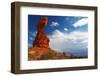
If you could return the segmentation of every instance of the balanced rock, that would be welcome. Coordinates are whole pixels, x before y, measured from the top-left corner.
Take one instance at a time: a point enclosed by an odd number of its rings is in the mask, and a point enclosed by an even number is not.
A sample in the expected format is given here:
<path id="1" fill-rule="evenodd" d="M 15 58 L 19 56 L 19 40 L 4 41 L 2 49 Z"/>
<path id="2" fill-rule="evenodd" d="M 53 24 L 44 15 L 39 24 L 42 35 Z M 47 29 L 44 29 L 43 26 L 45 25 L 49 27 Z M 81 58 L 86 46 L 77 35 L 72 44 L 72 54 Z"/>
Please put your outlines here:
<path id="1" fill-rule="evenodd" d="M 33 47 L 43 48 L 47 48 L 48 50 L 49 46 L 49 39 L 46 34 L 44 30 L 45 26 L 47 25 L 48 21 L 47 17 L 42 17 L 39 22 L 37 26 L 37 34 L 34 41 L 33 42 Z"/>

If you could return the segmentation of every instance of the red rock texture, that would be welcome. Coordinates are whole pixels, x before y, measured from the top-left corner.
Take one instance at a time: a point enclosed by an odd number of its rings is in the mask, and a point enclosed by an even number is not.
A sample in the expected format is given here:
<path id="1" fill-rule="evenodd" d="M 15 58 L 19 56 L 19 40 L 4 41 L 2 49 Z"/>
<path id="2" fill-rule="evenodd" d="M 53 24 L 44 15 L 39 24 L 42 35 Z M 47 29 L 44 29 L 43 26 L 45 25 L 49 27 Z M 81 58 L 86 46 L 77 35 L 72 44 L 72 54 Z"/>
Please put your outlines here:
<path id="1" fill-rule="evenodd" d="M 33 42 L 33 47 L 43 48 L 48 49 L 49 47 L 49 39 L 46 34 L 44 30 L 45 26 L 47 25 L 48 21 L 47 17 L 42 17 L 39 22 L 37 26 L 37 34 L 35 40 Z"/>
<path id="2" fill-rule="evenodd" d="M 53 50 L 52 49 L 48 49 L 48 50 L 44 48 L 39 48 L 35 47 L 37 48 L 29 48 L 28 56 L 28 60 L 43 60 L 56 59 L 70 59 L 72 57 L 68 55 L 68 56 L 63 53 L 60 53 Z"/>

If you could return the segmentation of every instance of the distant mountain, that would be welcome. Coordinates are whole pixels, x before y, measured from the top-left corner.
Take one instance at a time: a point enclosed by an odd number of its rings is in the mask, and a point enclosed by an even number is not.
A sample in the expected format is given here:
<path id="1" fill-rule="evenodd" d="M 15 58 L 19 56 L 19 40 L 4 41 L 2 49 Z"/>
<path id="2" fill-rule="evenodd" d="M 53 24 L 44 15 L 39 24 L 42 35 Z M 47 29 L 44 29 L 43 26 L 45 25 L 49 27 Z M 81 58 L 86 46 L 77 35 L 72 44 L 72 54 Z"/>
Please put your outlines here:
<path id="1" fill-rule="evenodd" d="M 80 50 L 73 50 L 66 52 L 66 54 L 69 53 L 71 54 L 72 58 L 75 58 L 73 57 L 78 58 L 87 58 L 88 56 L 88 49 L 82 49 Z"/>

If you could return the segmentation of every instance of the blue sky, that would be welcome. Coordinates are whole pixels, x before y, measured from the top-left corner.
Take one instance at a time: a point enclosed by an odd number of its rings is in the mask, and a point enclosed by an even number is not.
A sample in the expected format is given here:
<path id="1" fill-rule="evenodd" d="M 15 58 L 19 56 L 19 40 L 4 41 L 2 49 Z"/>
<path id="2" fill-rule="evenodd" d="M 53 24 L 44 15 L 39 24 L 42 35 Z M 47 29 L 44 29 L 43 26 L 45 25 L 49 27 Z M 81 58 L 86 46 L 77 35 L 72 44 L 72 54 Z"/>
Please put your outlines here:
<path id="1" fill-rule="evenodd" d="M 46 31 L 48 38 L 49 36 L 50 42 L 50 48 L 52 48 L 57 51 L 62 52 L 67 52 L 71 53 L 75 55 L 81 55 L 79 56 L 85 55 L 86 57 L 87 53 L 88 37 L 87 38 L 88 34 L 88 17 L 72 16 L 45 16 L 48 17 L 48 24 L 45 28 L 45 33 Z M 44 16 L 42 15 L 28 15 L 28 47 L 32 47 L 32 42 L 33 42 L 36 35 L 36 28 L 39 20 L 41 16 Z"/>

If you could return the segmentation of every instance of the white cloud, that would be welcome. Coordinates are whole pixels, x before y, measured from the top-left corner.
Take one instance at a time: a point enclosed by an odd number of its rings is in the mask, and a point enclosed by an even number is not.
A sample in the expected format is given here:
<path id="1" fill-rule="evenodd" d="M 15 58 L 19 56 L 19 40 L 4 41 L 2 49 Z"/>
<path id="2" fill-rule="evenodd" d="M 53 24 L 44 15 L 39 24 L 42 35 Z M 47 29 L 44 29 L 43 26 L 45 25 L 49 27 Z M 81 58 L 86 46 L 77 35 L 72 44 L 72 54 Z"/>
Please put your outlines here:
<path id="1" fill-rule="evenodd" d="M 53 21 L 50 26 L 59 26 L 59 24 L 60 23 L 56 22 Z"/>
<path id="2" fill-rule="evenodd" d="M 82 43 L 87 43 L 89 41 L 87 40 L 83 40 Z"/>
<path id="3" fill-rule="evenodd" d="M 52 35 L 49 36 L 50 40 L 50 48 L 51 48 L 58 51 L 62 51 L 66 52 L 72 50 L 78 50 L 87 48 L 87 42 L 85 41 L 88 41 L 88 36 L 87 38 L 88 34 L 87 36 L 88 33 L 86 32 L 76 31 L 69 33 L 64 33 L 58 30 L 55 30 Z"/>
<path id="4" fill-rule="evenodd" d="M 51 36 L 53 38 L 61 38 L 65 35 L 63 33 L 58 30 L 55 30 Z"/>
<path id="5" fill-rule="evenodd" d="M 33 32 L 29 32 L 29 36 L 30 35 L 33 37 L 35 37 L 37 33 L 37 31 Z"/>
<path id="6" fill-rule="evenodd" d="M 74 28 L 75 27 L 83 26 L 88 23 L 88 18 L 83 18 L 73 24 Z"/>
<path id="7" fill-rule="evenodd" d="M 66 28 L 64 28 L 64 31 L 68 31 L 68 29 Z"/>

